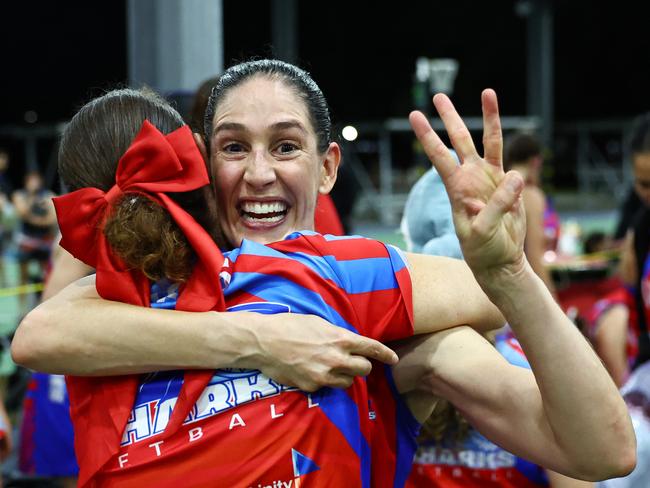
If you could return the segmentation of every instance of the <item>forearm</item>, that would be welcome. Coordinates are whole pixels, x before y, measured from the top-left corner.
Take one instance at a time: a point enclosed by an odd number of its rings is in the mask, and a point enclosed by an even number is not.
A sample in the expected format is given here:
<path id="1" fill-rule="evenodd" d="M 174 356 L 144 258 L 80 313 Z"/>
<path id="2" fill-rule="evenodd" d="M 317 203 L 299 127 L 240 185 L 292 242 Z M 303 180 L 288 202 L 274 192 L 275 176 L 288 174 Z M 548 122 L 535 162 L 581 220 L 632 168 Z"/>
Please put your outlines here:
<path id="1" fill-rule="evenodd" d="M 253 344 L 251 325 L 262 317 L 253 313 L 241 320 L 240 314 L 194 313 L 159 310 L 106 301 L 88 294 L 69 293 L 65 291 L 31 311 L 20 324 L 12 343 L 12 353 L 16 362 L 32 369 L 56 374 L 95 375 L 127 374 L 174 369 L 213 368 L 220 366 L 237 366 L 249 349 L 245 344 Z M 75 283 L 71 287 L 82 286 Z"/>
<path id="2" fill-rule="evenodd" d="M 550 488 L 594 488 L 594 483 L 586 481 L 578 480 L 571 478 L 565 476 L 550 470 L 546 470 Z"/>
<path id="3" fill-rule="evenodd" d="M 526 262 L 517 274 L 506 279 L 499 277 L 483 277 L 479 280 L 486 292 L 499 307 L 510 324 L 524 350 L 534 372 L 541 395 L 544 417 L 559 447 L 573 463 L 578 474 L 589 476 L 588 467 L 593 465 L 593 459 L 602 459 L 604 472 L 620 472 L 633 464 L 635 456 L 635 440 L 627 409 L 616 387 L 599 359 L 585 339 L 557 305 L 543 283 Z M 607 467 L 607 462 L 618 463 Z"/>
<path id="4" fill-rule="evenodd" d="M 96 293 L 93 276 L 74 283 L 29 313 L 18 327 L 12 343 L 12 356 L 17 363 L 43 372 L 79 375 L 114 375 L 176 369 L 213 369 L 226 367 L 258 369 L 277 382 L 307 391 L 314 391 L 324 386 L 342 388 L 348 387 L 356 376 L 368 375 L 371 368 L 370 358 L 393 365 L 397 360 L 395 353 L 376 340 L 364 337 L 342 328 L 333 326 L 320 317 L 287 313 L 270 315 L 250 312 L 186 312 L 153 309 L 102 300 Z"/>

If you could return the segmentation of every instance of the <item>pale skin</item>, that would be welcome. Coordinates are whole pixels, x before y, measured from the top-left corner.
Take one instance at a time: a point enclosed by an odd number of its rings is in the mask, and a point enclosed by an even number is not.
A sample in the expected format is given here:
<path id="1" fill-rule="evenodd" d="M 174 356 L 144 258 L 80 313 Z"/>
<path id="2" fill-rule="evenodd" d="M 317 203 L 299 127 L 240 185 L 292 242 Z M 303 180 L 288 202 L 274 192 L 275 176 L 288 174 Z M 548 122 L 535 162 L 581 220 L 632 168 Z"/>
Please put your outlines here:
<path id="1" fill-rule="evenodd" d="M 412 116 L 413 126 L 447 185 L 464 254 L 478 281 L 524 339 L 520 339 L 538 376 L 537 405 L 546 416 L 520 420 L 530 430 L 533 440 L 546 441 L 552 434 L 564 461 L 551 455 L 549 461 L 568 474 L 588 479 L 625 474 L 634 464 L 634 443 L 625 406 L 599 362 L 592 372 L 594 357 L 585 342 L 577 342 L 573 326 L 565 327 L 567 320 L 530 268 L 523 255 L 524 218 L 522 205 L 517 204 L 523 183 L 517 175 L 504 176 L 501 166 L 501 138 L 494 94 L 484 96 L 486 120 L 486 158 L 477 155 L 467 131 L 450 103 L 438 108 L 464 164 L 456 174 L 442 158 L 433 132 L 421 116 Z M 49 319 L 67 341 L 57 344 L 87 357 L 75 358 L 76 366 L 85 362 L 81 369 L 109 361 L 108 371 L 131 372 L 194 367 L 212 368 L 226 365 L 256 367 L 255 360 L 263 363 L 261 370 L 280 381 L 292 373 L 277 361 L 295 362 L 296 340 L 304 350 L 323 352 L 323 342 L 312 346 L 323 337 L 304 333 L 305 321 L 318 319 L 300 316 L 297 336 L 287 331 L 289 317 L 263 316 L 265 334 L 275 334 L 275 340 L 264 342 L 253 323 L 256 318 L 239 314 L 193 314 L 152 310 L 112 303 L 110 313 L 88 289 L 95 290 L 89 280 L 72 285 L 31 314 L 23 324 L 22 350 L 17 347 L 13 354 L 32 361 L 37 359 L 27 345 L 50 354 L 62 370 L 70 365 L 60 361 L 61 350 L 51 352 L 51 334 L 34 346 L 26 340 L 31 335 L 38 342 L 38 332 Z M 465 323 L 480 327 L 479 317 L 493 327 L 502 321 L 480 291 L 466 264 L 449 259 L 407 256 L 413 267 L 415 329 L 424 333 L 435 319 L 437 328 Z M 464 412 L 474 409 L 504 417 L 499 419 L 483 419 L 484 428 L 507 438 L 512 429 L 504 419 L 520 412 L 503 393 L 504 380 L 488 374 L 480 381 L 478 369 L 471 369 L 474 359 L 481 359 L 482 351 L 476 345 L 463 356 L 440 353 L 428 356 L 446 358 L 441 364 L 422 358 L 400 386 L 403 392 L 415 390 L 433 394 L 450 383 L 468 403 Z M 265 134 L 243 145 L 253 148 L 245 191 L 268 188 L 273 182 L 274 160 L 265 155 Z M 322 359 L 328 374 L 344 378 L 352 369 L 341 375 L 341 364 L 326 363 L 343 349 L 345 358 L 360 358 L 358 351 L 335 341 L 328 354 L 308 356 L 309 365 Z M 561 358 L 562 368 L 549 363 L 560 341 L 569 340 L 575 358 Z M 83 314 L 68 315 L 82 301 L 86 309 L 93 309 L 93 327 L 79 330 Z M 575 405 L 591 404 L 595 397 L 605 408 L 576 419 Z M 557 322 L 558 338 L 546 344 L 543 331 L 547 321 Z M 561 380 L 566 371 L 576 370 L 572 360 L 583 361 L 580 365 L 589 375 Z M 580 450 L 586 435 L 569 436 L 588 427 L 591 444 L 586 451 L 596 457 L 588 458 Z M 317 174 L 330 174 L 327 166 L 338 151 L 331 146 Z M 418 260 L 437 264 L 429 273 L 418 272 Z M 541 316 L 524 326 L 520 307 L 528 313 Z M 419 274 L 425 273 L 431 282 L 424 292 L 420 290 Z M 530 442 L 538 460 L 547 446 Z M 328 327 L 322 334 L 341 334 L 336 328 Z M 270 356 L 262 343 L 276 348 Z M 409 370 L 406 355 L 399 366 Z M 559 413 L 569 405 L 575 414 Z M 561 432 L 568 422 L 568 417 L 576 424 Z M 274 364 L 264 364 L 264 355 L 273 359 Z M 528 379 L 527 387 L 537 387 L 534 379 Z M 274 327 L 268 327 L 271 318 L 279 319 Z M 453 378 L 460 367 L 464 378 Z M 173 321 L 182 316 L 182 329 Z M 592 429 L 593 425 L 605 425 L 606 429 Z M 449 391 L 450 401 L 460 399 Z M 247 130 L 251 134 L 262 134 L 260 130 Z M 111 324 L 103 330 L 102 319 Z M 214 321 L 224 321 L 217 330 Z M 70 338 L 81 343 L 70 346 Z M 510 377 L 515 387 L 523 386 Z M 122 328 L 124 319 L 131 327 Z M 59 299 L 57 306 L 47 305 Z M 152 321 L 152 312 L 160 317 Z M 485 320 L 494 313 L 494 320 Z"/>
<path id="2" fill-rule="evenodd" d="M 401 361 L 394 369 L 400 389 L 406 393 L 412 409 L 421 420 L 429 415 L 436 397 L 443 397 L 452 402 L 479 431 L 507 450 L 567 476 L 588 480 L 624 475 L 635 465 L 635 438 L 625 404 L 602 364 L 587 342 L 558 306 L 542 281 L 527 262 L 523 249 L 526 227 L 521 195 L 525 183 L 517 172 L 503 173 L 501 155 L 501 134 L 496 95 L 491 89 L 482 94 L 485 156 L 479 157 L 468 131 L 448 98 L 438 94 L 433 100 L 462 163 L 459 167 L 424 116 L 416 111 L 410 118 L 414 131 L 442 178 L 451 201 L 455 226 L 465 257 L 481 287 L 504 314 L 524 349 L 532 371 L 509 365 L 489 343 L 469 328 L 458 328 L 415 340 L 399 349 Z"/>

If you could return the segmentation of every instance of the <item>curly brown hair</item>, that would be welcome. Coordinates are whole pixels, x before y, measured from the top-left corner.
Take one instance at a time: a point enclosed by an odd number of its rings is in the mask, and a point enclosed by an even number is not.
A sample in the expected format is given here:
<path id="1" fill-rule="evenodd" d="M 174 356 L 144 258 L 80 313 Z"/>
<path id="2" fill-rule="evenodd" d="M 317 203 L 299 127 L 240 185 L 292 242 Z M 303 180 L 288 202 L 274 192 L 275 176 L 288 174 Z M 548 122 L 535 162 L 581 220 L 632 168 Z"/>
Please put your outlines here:
<path id="1" fill-rule="evenodd" d="M 166 211 L 155 202 L 141 195 L 126 194 L 114 204 L 110 217 L 106 220 L 103 231 L 109 244 L 116 254 L 132 269 L 139 269 L 151 280 L 156 281 L 165 278 L 175 282 L 185 282 L 190 275 L 193 255 L 191 248 L 184 235 Z"/>

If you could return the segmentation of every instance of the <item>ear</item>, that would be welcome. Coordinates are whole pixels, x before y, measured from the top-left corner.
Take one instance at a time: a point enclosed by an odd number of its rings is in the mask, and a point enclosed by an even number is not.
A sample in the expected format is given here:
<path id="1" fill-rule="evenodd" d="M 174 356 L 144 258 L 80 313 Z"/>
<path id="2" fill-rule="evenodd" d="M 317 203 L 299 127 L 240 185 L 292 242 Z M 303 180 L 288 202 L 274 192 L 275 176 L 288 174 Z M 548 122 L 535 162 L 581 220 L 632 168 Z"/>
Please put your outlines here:
<path id="1" fill-rule="evenodd" d="M 318 191 L 322 194 L 328 194 L 331 190 L 336 182 L 337 174 L 341 159 L 341 151 L 340 146 L 336 143 L 330 143 L 330 144 L 325 154 L 325 158 L 320 169 L 320 177 Z"/>
<path id="2" fill-rule="evenodd" d="M 204 161 L 209 162 L 208 158 L 207 149 L 206 145 L 201 134 L 197 133 L 193 133 L 193 136 L 196 144 L 203 157 Z"/>

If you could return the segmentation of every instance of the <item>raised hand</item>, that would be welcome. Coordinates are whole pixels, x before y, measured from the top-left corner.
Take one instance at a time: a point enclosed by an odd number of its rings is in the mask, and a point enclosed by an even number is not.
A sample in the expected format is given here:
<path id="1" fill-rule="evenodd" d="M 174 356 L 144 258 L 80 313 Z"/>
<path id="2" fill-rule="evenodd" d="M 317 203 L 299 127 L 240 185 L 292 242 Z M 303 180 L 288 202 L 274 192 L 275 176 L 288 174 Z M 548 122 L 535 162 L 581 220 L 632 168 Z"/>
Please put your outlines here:
<path id="1" fill-rule="evenodd" d="M 503 143 L 496 94 L 492 89 L 485 89 L 482 94 L 484 157 L 479 156 L 472 140 L 470 133 L 448 97 L 442 94 L 434 95 L 433 102 L 445 126 L 453 146 L 459 157 L 461 164 L 457 164 L 449 150 L 431 127 L 425 116 L 419 112 L 411 112 L 410 117 L 411 125 L 429 158 L 441 176 L 451 201 L 456 232 L 459 238 L 465 259 L 479 280 L 483 275 L 486 279 L 495 272 L 517 273 L 525 263 L 523 248 L 526 226 L 521 194 L 524 184 L 522 177 L 516 172 L 503 173 L 502 152 Z"/>

